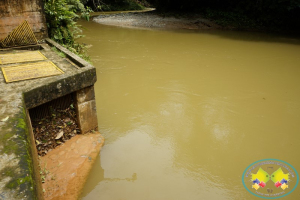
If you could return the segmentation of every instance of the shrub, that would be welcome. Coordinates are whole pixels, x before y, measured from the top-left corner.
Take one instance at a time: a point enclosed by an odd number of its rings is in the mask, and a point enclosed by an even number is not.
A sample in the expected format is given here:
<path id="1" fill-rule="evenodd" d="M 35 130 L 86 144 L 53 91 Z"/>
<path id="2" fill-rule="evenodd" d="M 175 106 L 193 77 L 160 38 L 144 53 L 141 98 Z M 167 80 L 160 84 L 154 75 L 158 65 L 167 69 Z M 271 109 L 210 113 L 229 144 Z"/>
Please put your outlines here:
<path id="1" fill-rule="evenodd" d="M 44 0 L 44 6 L 47 24 L 48 32 L 49 37 L 60 44 L 64 46 L 74 53 L 78 54 L 78 55 L 87 60 L 89 59 L 85 51 L 84 46 L 74 41 L 78 38 L 83 36 L 79 33 L 81 33 L 81 29 L 79 27 L 76 23 L 76 19 L 77 19 L 81 16 L 88 20 L 89 20 L 89 12 L 92 11 L 88 8 L 86 9 L 82 3 L 78 0 Z M 80 16 L 75 13 L 80 12 Z"/>

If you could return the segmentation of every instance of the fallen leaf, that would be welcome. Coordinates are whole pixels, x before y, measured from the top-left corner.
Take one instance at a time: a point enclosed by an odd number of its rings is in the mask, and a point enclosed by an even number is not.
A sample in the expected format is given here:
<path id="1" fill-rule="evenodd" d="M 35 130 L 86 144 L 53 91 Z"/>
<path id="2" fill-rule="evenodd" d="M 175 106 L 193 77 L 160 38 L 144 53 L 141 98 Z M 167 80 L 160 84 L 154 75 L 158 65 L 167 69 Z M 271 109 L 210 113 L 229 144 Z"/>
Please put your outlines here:
<path id="1" fill-rule="evenodd" d="M 54 114 L 54 112 L 42 119 L 37 118 L 32 120 L 34 121 L 33 125 L 33 129 L 35 140 L 39 140 L 35 144 L 38 151 L 38 156 L 43 156 L 49 153 L 53 149 L 67 141 L 80 132 L 76 120 L 76 114 L 75 110 L 71 110 L 70 105 L 66 110 L 57 110 Z M 0 121 L 2 117 L 1 116 Z"/>
<path id="2" fill-rule="evenodd" d="M 37 140 L 36 139 L 36 144 L 39 145 L 41 143 Z"/>
<path id="3" fill-rule="evenodd" d="M 62 131 L 60 131 L 57 135 L 55 139 L 56 139 L 56 140 L 61 138 L 63 136 L 64 132 Z"/>
<path id="4" fill-rule="evenodd" d="M 0 121 L 5 122 L 9 119 L 9 116 L 8 116 Z"/>
<path id="5" fill-rule="evenodd" d="M 67 118 L 63 121 L 68 122 L 72 121 L 71 120 L 70 118 Z"/>

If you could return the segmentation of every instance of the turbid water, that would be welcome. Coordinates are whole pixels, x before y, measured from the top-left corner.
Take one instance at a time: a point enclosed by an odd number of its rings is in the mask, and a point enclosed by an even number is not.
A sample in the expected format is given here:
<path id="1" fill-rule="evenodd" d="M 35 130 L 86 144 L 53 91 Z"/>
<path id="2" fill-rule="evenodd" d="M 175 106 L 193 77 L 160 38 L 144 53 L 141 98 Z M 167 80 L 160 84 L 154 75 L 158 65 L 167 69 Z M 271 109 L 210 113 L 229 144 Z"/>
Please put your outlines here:
<path id="1" fill-rule="evenodd" d="M 287 162 L 300 172 L 300 166 L 300 44 L 298 40 L 264 34 L 226 31 L 185 31 L 143 30 L 106 26 L 91 22 L 81 22 L 86 36 L 80 41 L 92 45 L 89 50 L 92 61 L 97 70 L 98 80 L 95 87 L 98 113 L 99 129 L 106 139 L 105 144 L 86 184 L 81 198 L 85 200 L 148 200 L 251 199 L 257 199 L 243 187 L 242 175 L 247 166 L 258 160 L 269 158 L 279 159 Z M 281 199 L 300 199 L 300 186 L 291 194 Z"/>

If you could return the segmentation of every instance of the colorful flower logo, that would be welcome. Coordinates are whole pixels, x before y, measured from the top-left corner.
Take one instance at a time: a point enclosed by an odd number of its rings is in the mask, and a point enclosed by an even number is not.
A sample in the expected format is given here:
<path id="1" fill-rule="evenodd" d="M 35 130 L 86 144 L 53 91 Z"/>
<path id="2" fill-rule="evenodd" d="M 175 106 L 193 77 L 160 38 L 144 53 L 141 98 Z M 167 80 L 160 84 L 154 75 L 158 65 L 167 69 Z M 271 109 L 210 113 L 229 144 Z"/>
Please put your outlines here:
<path id="1" fill-rule="evenodd" d="M 276 159 L 264 159 L 251 164 L 246 169 L 243 174 L 243 179 L 242 177 L 244 187 L 252 194 L 258 197 L 269 199 L 273 199 L 280 198 L 289 194 L 294 191 L 298 184 L 299 180 L 299 176 L 295 168 L 287 162 Z"/>

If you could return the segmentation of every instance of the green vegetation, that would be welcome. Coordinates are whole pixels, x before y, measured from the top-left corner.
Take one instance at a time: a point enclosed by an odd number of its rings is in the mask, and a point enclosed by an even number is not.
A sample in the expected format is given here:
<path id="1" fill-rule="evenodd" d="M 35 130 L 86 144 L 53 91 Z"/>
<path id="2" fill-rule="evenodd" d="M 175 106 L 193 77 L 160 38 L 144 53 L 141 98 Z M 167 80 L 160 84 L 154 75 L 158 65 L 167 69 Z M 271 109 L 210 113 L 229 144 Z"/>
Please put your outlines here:
<path id="1" fill-rule="evenodd" d="M 0 135 L 0 145 L 4 147 L 3 148 L 2 152 L 9 155 L 12 154 L 18 155 L 22 153 L 23 153 L 20 149 L 20 144 L 22 144 L 24 139 L 24 138 L 23 134 L 22 136 L 15 133 L 15 131 L 12 131 L 16 128 L 10 128 L 16 126 L 12 123 L 15 121 L 17 121 L 17 128 L 19 129 L 23 129 L 27 131 L 26 125 L 24 120 L 20 117 L 16 117 L 14 118 L 8 118 L 10 119 L 6 122 L 6 126 L 4 126 L 4 130 L 9 130 L 4 134 Z"/>
<path id="2" fill-rule="evenodd" d="M 134 10 L 141 10 L 145 8 L 145 7 L 149 7 L 151 5 L 145 0 L 140 0 L 142 1 L 136 0 L 85 0 L 85 4 L 91 7 L 96 11 L 115 11 Z"/>
<path id="3" fill-rule="evenodd" d="M 49 37 L 55 41 L 62 45 L 68 49 L 72 52 L 75 53 L 84 59 L 89 60 L 89 58 L 85 50 L 84 46 L 75 41 L 76 39 L 82 37 L 81 33 L 81 29 L 79 27 L 76 23 L 76 19 L 81 17 L 89 21 L 89 14 L 92 10 L 88 7 L 85 7 L 80 0 L 44 0 L 44 6 L 46 17 Z M 75 14 L 79 12 L 81 14 Z"/>
<path id="4" fill-rule="evenodd" d="M 40 167 L 40 174 L 42 183 L 44 183 L 48 174 L 49 174 L 49 172 L 46 168 L 46 163 L 43 169 Z"/>
<path id="5" fill-rule="evenodd" d="M 150 6 L 149 2 L 160 11 L 167 12 L 191 12 L 203 14 L 206 17 L 213 20 L 220 25 L 229 27 L 231 26 L 242 29 L 253 29 L 291 31 L 300 31 L 300 0 L 258 0 L 256 1 L 248 0 L 186 0 L 112 0 L 45 0 L 45 10 L 47 21 L 49 37 L 61 44 L 84 59 L 89 60 L 84 46 L 75 41 L 77 38 L 82 37 L 80 29 L 76 23 L 76 19 L 81 17 L 89 21 L 91 8 L 96 11 L 140 10 Z"/>
<path id="6" fill-rule="evenodd" d="M 66 56 L 63 52 L 59 51 L 56 47 L 52 47 L 51 49 L 58 54 L 61 58 L 65 58 Z"/>
<path id="7" fill-rule="evenodd" d="M 82 37 L 80 28 L 76 22 L 77 19 L 82 18 L 89 20 L 90 18 L 90 12 L 93 12 L 91 7 L 97 11 L 127 10 L 140 10 L 146 8 L 143 6 L 148 6 L 150 5 L 144 0 L 139 1 L 135 0 L 94 0 L 44 0 L 44 8 L 46 17 L 48 32 L 49 37 L 55 41 L 68 49 L 72 52 L 78 55 L 82 58 L 88 61 L 90 60 L 88 55 L 87 55 L 85 46 L 77 42 L 76 39 Z"/>
<path id="8" fill-rule="evenodd" d="M 25 195 L 30 195 L 31 199 L 31 193 L 26 192 L 34 189 L 35 184 L 32 178 L 32 172 L 33 168 L 32 163 L 30 149 L 31 147 L 29 138 L 30 138 L 27 126 L 25 119 L 26 119 L 26 114 L 24 109 L 21 109 L 19 113 L 15 117 L 9 118 L 6 123 L 3 130 L 7 133 L 0 136 L 0 143 L 3 147 L 2 153 L 9 155 L 13 154 L 18 157 L 18 165 L 9 166 L 5 166 L 0 172 L 0 180 L 10 176 L 10 179 L 5 186 L 8 189 L 18 189 L 19 193 Z M 26 151 L 23 150 L 26 149 Z"/>

